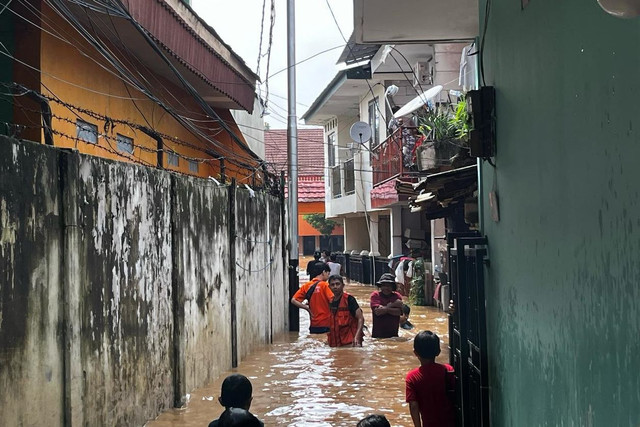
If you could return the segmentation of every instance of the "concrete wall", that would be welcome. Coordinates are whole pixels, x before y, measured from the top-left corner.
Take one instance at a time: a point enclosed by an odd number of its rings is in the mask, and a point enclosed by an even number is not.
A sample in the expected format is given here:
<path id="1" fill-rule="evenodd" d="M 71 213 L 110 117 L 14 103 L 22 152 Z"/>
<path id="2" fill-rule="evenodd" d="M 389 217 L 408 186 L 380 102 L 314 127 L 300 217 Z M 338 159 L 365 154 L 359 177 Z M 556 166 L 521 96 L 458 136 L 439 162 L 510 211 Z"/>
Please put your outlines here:
<path id="1" fill-rule="evenodd" d="M 253 113 L 251 114 L 243 110 L 230 110 L 231 113 L 249 148 L 261 158 L 265 159 L 264 126 L 264 118 L 261 117 L 262 111 L 262 106 L 257 97 L 254 101 Z"/>
<path id="2" fill-rule="evenodd" d="M 172 383 L 173 357 L 172 266 L 170 262 L 172 253 L 170 175 L 162 171 L 78 155 L 77 212 L 76 222 L 80 235 L 80 243 L 77 248 L 79 281 L 70 285 L 79 299 L 67 298 L 65 303 L 78 306 L 78 317 L 69 320 L 74 324 L 79 321 L 79 360 L 72 358 L 72 369 L 82 369 L 81 414 L 74 413 L 72 420 L 95 425 L 133 425 L 171 405 L 173 396 Z M 70 183 L 74 178 L 74 171 L 70 169 L 64 178 Z M 195 211 L 191 215 L 198 216 L 199 212 Z"/>
<path id="3" fill-rule="evenodd" d="M 0 390 L 0 416 L 3 425 L 36 425 L 45 422 L 52 425 L 61 425 L 63 418 L 63 331 L 60 327 L 63 321 L 61 276 L 62 261 L 59 255 L 62 251 L 61 204 L 59 166 L 59 152 L 43 146 L 36 154 L 26 146 L 9 144 L 7 138 L 0 136 Z"/>
<path id="4" fill-rule="evenodd" d="M 367 226 L 365 216 L 360 217 L 347 217 L 344 222 L 345 230 L 345 250 L 356 250 L 359 252 L 363 250 L 370 251 L 369 232 Z"/>
<path id="5" fill-rule="evenodd" d="M 262 213 L 267 211 L 265 196 L 257 193 L 253 198 L 247 190 L 239 190 L 236 194 L 237 223 L 236 228 L 236 269 L 238 348 L 238 352 L 240 359 L 250 352 L 252 342 L 268 343 L 270 339 L 269 323 L 271 318 L 270 307 L 270 289 L 271 285 L 270 270 L 271 255 L 269 245 L 269 230 L 268 217 Z"/>
<path id="6" fill-rule="evenodd" d="M 619 20 L 602 11 L 596 1 L 569 0 L 560 2 L 531 1 L 523 11 L 518 5 L 493 1 L 484 55 L 486 84 L 497 86 L 497 144 L 496 169 L 485 163 L 482 168 L 484 232 L 488 235 L 491 263 L 488 270 L 487 297 L 492 426 L 574 425 L 579 426 L 636 426 L 640 424 L 640 266 L 640 169 L 637 164 L 640 157 L 638 105 L 640 57 L 637 52 L 640 20 Z M 492 222 L 487 195 L 494 188 L 499 196 L 500 222 Z"/>
<path id="7" fill-rule="evenodd" d="M 90 425 L 140 425 L 173 404 L 183 403 L 188 392 L 213 380 L 256 347 L 269 342 L 273 335 L 287 330 L 287 285 L 284 279 L 280 200 L 259 191 L 254 199 L 233 187 L 218 187 L 211 181 L 177 175 L 163 171 L 66 152 L 42 145 L 1 138 L 0 149 L 0 388 L 11 391 L 0 396 L 0 412 L 5 425 L 65 424 Z M 240 274 L 237 264 L 249 268 Z"/>
<path id="8" fill-rule="evenodd" d="M 183 403 L 186 393 L 218 376 L 232 362 L 231 315 L 231 281 L 229 233 L 229 191 L 224 187 L 218 187 L 213 181 L 203 182 L 197 179 L 174 180 L 173 218 L 174 230 L 173 246 L 176 269 L 174 276 L 175 308 L 178 317 L 185 320 L 175 325 L 177 329 L 175 336 L 176 374 L 180 386 L 176 393 L 177 403 Z M 201 215 L 192 215 L 197 211 Z"/>

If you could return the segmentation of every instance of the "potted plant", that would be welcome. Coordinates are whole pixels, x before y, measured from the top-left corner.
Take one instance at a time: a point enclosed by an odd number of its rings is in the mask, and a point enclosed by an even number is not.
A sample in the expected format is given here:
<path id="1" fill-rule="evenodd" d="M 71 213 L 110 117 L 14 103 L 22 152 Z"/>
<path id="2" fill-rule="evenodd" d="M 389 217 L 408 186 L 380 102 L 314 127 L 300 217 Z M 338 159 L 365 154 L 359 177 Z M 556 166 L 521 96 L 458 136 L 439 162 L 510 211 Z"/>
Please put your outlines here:
<path id="1" fill-rule="evenodd" d="M 422 136 L 420 145 L 416 150 L 418 170 L 427 171 L 445 166 L 459 167 L 474 162 L 469 155 L 469 143 L 470 119 L 466 99 L 462 95 L 456 104 L 441 104 L 432 108 L 427 108 L 418 113 L 418 131 Z"/>

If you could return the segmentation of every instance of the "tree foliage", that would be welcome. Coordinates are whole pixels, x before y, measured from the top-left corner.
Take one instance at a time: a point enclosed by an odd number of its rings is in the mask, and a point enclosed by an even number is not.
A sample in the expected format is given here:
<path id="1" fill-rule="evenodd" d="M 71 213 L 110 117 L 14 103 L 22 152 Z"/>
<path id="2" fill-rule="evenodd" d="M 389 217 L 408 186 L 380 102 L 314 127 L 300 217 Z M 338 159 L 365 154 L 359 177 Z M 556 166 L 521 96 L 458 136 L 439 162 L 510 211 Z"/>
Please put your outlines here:
<path id="1" fill-rule="evenodd" d="M 324 214 L 320 213 L 315 213 L 313 214 L 307 214 L 303 215 L 304 220 L 308 222 L 312 227 L 325 236 L 330 236 L 337 224 L 334 220 L 326 219 Z"/>

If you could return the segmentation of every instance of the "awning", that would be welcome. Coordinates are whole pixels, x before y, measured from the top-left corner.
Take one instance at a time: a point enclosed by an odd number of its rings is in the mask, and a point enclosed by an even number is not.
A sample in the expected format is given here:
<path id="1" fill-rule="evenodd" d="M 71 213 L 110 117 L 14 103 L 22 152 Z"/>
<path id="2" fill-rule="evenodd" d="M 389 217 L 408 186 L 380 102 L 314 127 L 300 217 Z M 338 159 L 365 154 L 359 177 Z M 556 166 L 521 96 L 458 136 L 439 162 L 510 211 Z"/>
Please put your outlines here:
<path id="1" fill-rule="evenodd" d="M 467 200 L 473 197 L 478 188 L 477 181 L 477 167 L 476 164 L 430 175 L 415 184 L 399 181 L 397 186 L 401 186 L 403 191 L 414 193 L 409 199 L 409 204 L 412 212 L 423 212 L 429 220 L 448 216 L 453 209 L 457 208 Z"/>
<path id="2" fill-rule="evenodd" d="M 258 78 L 230 48 L 183 2 L 176 0 L 126 0 L 125 4 L 132 18 L 137 21 L 157 44 L 173 66 L 210 106 L 225 109 L 242 109 L 252 113 L 255 97 L 255 85 Z M 108 44 L 111 50 L 120 58 L 127 58 L 124 63 L 135 73 L 147 73 L 151 71 L 177 87 L 183 86 L 176 74 L 162 59 L 158 52 L 152 47 L 129 19 L 120 15 L 117 9 L 111 8 L 93 0 L 82 3 L 66 1 L 61 4 L 72 14 L 75 21 L 91 33 L 92 37 Z"/>

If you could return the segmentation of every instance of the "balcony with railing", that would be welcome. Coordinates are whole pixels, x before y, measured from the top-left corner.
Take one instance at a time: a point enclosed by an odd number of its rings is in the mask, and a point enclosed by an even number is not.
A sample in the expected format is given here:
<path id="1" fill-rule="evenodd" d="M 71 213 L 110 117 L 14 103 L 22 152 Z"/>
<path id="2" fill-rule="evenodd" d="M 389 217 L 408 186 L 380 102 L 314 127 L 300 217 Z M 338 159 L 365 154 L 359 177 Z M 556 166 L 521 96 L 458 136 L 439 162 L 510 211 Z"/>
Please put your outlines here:
<path id="1" fill-rule="evenodd" d="M 338 165 L 330 167 L 329 171 L 329 176 L 330 198 L 325 199 L 325 214 L 329 217 L 357 212 L 361 209 L 359 201 L 364 200 L 365 196 L 363 194 L 356 198 L 356 193 L 365 189 L 356 185 L 356 178 L 358 166 L 357 159 L 351 158 L 350 159 L 338 162 Z"/>
<path id="2" fill-rule="evenodd" d="M 337 198 L 355 193 L 355 176 L 354 159 L 352 158 L 332 167 L 331 168 L 331 190 L 332 198 Z"/>
<path id="3" fill-rule="evenodd" d="M 387 181 L 409 172 L 413 161 L 415 144 L 418 137 L 417 127 L 412 127 L 404 126 L 397 129 L 385 140 L 372 149 L 372 157 L 373 183 L 374 187 Z"/>

